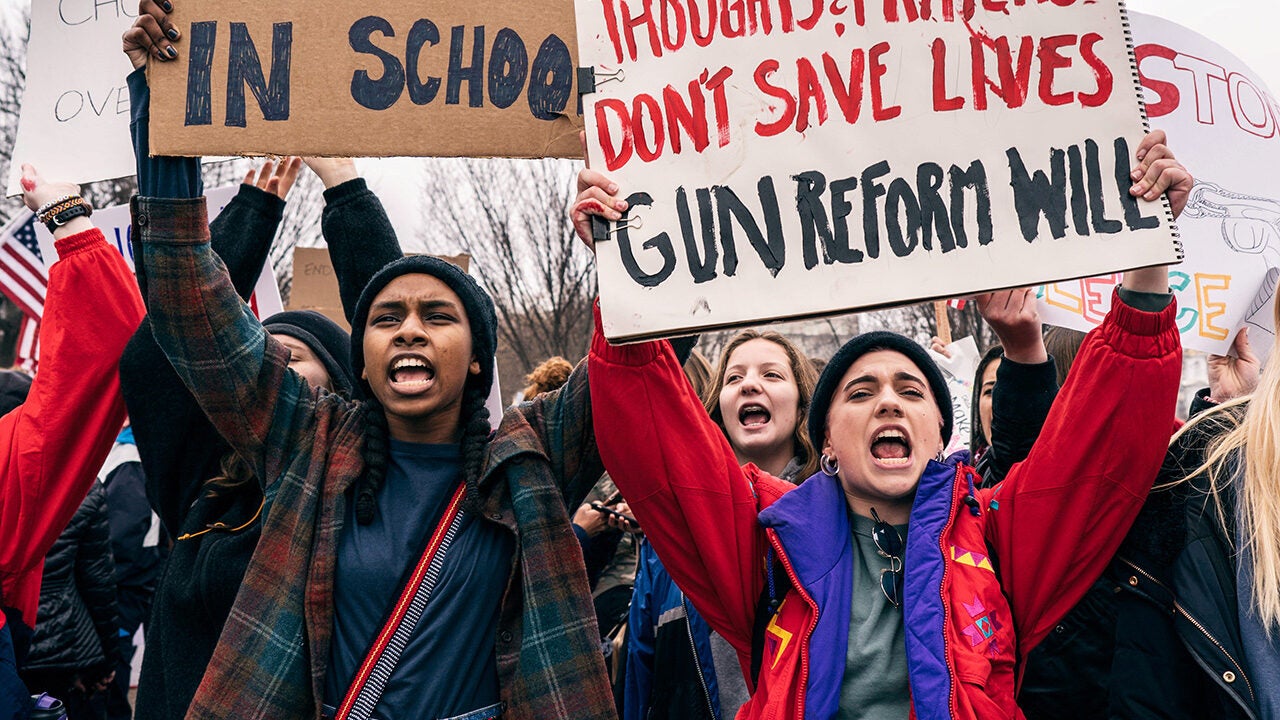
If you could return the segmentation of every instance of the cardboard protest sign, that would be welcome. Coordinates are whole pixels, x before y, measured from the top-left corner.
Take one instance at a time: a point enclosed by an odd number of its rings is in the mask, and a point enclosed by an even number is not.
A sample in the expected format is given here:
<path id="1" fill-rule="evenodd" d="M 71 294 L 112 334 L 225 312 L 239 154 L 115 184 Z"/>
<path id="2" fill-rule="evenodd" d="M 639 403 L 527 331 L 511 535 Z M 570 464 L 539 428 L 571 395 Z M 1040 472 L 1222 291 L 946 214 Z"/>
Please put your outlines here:
<path id="1" fill-rule="evenodd" d="M 31 25 L 26 62 L 26 76 L 17 134 L 6 186 L 6 195 L 21 194 L 19 183 L 22 162 L 34 164 L 44 177 L 83 183 L 126 176 L 136 172 L 129 137 L 129 98 L 125 80 L 132 67 L 121 51 L 121 36 L 136 18 L 137 0 L 37 0 L 31 3 Z"/>
<path id="2" fill-rule="evenodd" d="M 327 248 L 313 248 L 295 247 L 293 254 L 293 277 L 288 310 L 312 310 L 321 313 L 340 326 L 349 331 L 350 327 L 343 311 L 337 277 Z M 439 257 L 460 267 L 465 272 L 469 272 L 470 254 Z"/>
<path id="3" fill-rule="evenodd" d="M 1269 269 L 1280 267 L 1280 178 L 1274 171 L 1280 164 L 1280 105 L 1258 76 L 1228 51 L 1187 28 L 1156 17 L 1132 13 L 1138 68 L 1153 123 L 1168 131 L 1172 150 L 1196 177 L 1196 185 L 1179 223 L 1187 260 L 1170 274 L 1179 307 L 1178 321 L 1184 347 L 1225 355 L 1237 330 L 1244 325 Z M 1049 285 L 1039 289 L 1041 316 L 1047 323 L 1086 330 L 1099 323 L 1109 307 L 1117 275 Z M 1267 341 L 1261 332 L 1250 338 L 1255 350 Z M 1272 295 L 1261 302 L 1268 317 Z"/>
<path id="4" fill-rule="evenodd" d="M 187 155 L 274 153 L 350 156 L 436 156 L 571 157 L 580 155 L 572 8 L 567 3 L 551 1 L 512 3 L 484 0 L 463 3 L 432 0 L 408 3 L 385 0 L 282 0 L 252 4 L 239 0 L 186 0 L 176 3 L 172 18 L 183 35 L 178 61 L 150 65 L 153 96 L 151 135 L 154 154 Z"/>
<path id="5" fill-rule="evenodd" d="M 632 208 L 597 247 L 605 333 L 612 340 L 633 340 L 765 321 L 815 316 L 1173 262 L 1180 256 L 1166 203 L 1136 202 L 1128 195 L 1131 159 L 1145 132 L 1123 7 L 1117 0 L 1034 2 L 789 2 L 713 3 L 708 0 L 576 0 L 581 63 L 594 69 L 595 89 L 583 105 L 590 162 L 616 180 Z"/>
<path id="6" fill-rule="evenodd" d="M 969 336 L 946 346 L 950 357 L 937 352 L 930 348 L 926 350 L 942 370 L 952 397 L 953 415 L 953 432 L 944 452 L 948 456 L 955 452 L 969 447 L 972 424 L 981 420 L 971 417 L 971 405 L 973 393 L 981 389 L 974 388 L 974 376 L 981 358 L 976 342 L 973 337 Z"/>
<path id="7" fill-rule="evenodd" d="M 103 233 L 107 241 L 118 249 L 131 269 L 135 266 L 131 236 L 132 225 L 129 205 L 120 205 L 93 211 L 92 221 Z M 249 303 L 255 314 L 261 319 L 282 311 L 283 305 L 274 274 L 268 262 L 257 282 Z M 238 186 L 226 186 L 206 192 L 209 221 L 213 220 L 233 198 L 238 190 Z M 58 259 L 53 237 L 45 226 L 38 222 L 34 226 L 44 262 L 48 266 Z"/>

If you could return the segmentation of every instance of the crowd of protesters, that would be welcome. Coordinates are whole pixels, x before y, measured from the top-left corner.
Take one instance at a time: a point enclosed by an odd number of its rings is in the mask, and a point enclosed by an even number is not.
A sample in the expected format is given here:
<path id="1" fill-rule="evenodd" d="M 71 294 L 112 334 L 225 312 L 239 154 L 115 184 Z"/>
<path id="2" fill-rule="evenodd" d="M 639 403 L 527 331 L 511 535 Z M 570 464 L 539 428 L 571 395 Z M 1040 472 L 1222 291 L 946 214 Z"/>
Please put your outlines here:
<path id="1" fill-rule="evenodd" d="M 494 301 L 470 275 L 440 258 L 404 255 L 383 207 L 347 159 L 285 158 L 250 174 L 225 210 L 209 223 L 198 159 L 150 156 L 148 62 L 174 62 L 183 39 L 168 18 L 173 3 L 144 0 L 124 43 L 139 194 L 132 202 L 135 276 L 95 227 L 78 188 L 22 167 L 23 200 L 57 239 L 41 334 L 44 358 L 34 379 L 7 371 L 0 381 L 0 718 L 676 719 L 767 718 L 1280 718 L 1280 364 L 1262 368 L 1243 331 L 1228 356 L 1210 358 L 1210 387 L 1198 394 L 1185 427 L 1174 420 L 1182 355 L 1167 267 L 1126 272 L 1105 321 L 1088 335 L 1041 326 L 1032 290 L 993 291 L 975 300 L 998 340 L 975 369 L 970 447 L 946 457 L 956 412 L 944 373 L 920 344 L 890 331 L 852 336 L 832 357 L 808 358 L 784 335 L 763 329 L 739 332 L 712 361 L 694 349 L 697 338 L 613 346 L 604 339 L 597 309 L 590 355 L 575 364 L 558 356 L 531 370 L 518 401 L 497 418 L 488 413 L 498 339 Z M 316 312 L 284 312 L 259 321 L 245 303 L 277 233 L 290 189 L 304 165 L 325 184 L 322 224 L 351 332 Z M 1194 180 L 1156 130 L 1136 150 L 1131 194 L 1183 209 Z M 592 248 L 592 219 L 618 220 L 627 207 L 606 175 L 584 168 L 566 223 Z M 130 673 L 138 633 L 146 633 L 140 675 Z"/>

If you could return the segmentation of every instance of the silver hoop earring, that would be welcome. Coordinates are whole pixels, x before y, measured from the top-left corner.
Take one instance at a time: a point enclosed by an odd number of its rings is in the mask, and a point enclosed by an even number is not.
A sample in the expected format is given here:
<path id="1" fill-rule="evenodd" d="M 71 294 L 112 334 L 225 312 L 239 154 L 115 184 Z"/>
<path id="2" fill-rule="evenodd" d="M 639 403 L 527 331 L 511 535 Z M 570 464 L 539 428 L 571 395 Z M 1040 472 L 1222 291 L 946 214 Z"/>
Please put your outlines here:
<path id="1" fill-rule="evenodd" d="M 820 467 L 823 472 L 829 476 L 838 478 L 839 468 L 838 462 L 824 453 L 820 457 Z"/>
<path id="2" fill-rule="evenodd" d="M 941 463 L 945 462 L 945 450 L 940 450 L 935 458 L 936 462 Z"/>

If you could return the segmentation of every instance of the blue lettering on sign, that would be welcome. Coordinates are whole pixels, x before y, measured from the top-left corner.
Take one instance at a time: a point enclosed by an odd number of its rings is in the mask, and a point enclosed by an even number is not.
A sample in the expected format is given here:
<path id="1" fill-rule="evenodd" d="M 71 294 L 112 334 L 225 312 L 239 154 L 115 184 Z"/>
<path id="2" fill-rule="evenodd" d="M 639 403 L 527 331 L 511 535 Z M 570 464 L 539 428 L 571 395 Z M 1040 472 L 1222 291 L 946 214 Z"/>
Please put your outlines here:
<path id="1" fill-rule="evenodd" d="M 419 73 L 419 59 L 423 46 L 434 46 L 438 44 L 440 37 L 438 28 L 430 20 L 420 19 L 412 26 L 407 41 L 406 64 L 406 82 L 411 101 L 417 105 L 427 105 L 437 96 L 441 83 L 440 77 L 428 77 L 425 82 L 421 80 Z"/>
<path id="2" fill-rule="evenodd" d="M 571 95 L 573 79 L 572 63 L 567 46 L 561 39 L 551 34 L 542 44 L 533 63 L 532 76 L 528 93 L 528 103 L 532 116 L 542 120 L 554 120 L 562 113 Z"/>
<path id="3" fill-rule="evenodd" d="M 461 85 L 465 81 L 468 85 L 468 106 L 473 107 L 482 107 L 484 94 L 483 89 L 484 54 L 485 37 L 484 26 L 476 26 L 473 30 L 474 37 L 470 64 L 464 65 L 462 60 L 465 26 L 454 26 L 451 30 L 451 37 L 448 72 L 448 82 L 446 94 L 446 104 L 459 104 Z"/>
<path id="4" fill-rule="evenodd" d="M 488 81 L 490 102 L 498 108 L 505 109 L 511 106 L 519 97 L 528 75 L 528 55 L 523 41 L 515 31 L 509 28 L 502 28 L 495 38 L 489 66 Z"/>
<path id="5" fill-rule="evenodd" d="M 375 34 L 382 40 L 397 38 L 394 27 L 385 18 L 368 16 L 356 21 L 348 31 L 348 43 L 356 54 L 367 55 L 381 65 L 381 72 L 375 77 L 370 70 L 361 69 L 354 72 L 351 82 L 351 97 L 362 107 L 377 111 L 389 109 L 398 102 L 407 88 L 410 101 L 416 105 L 427 105 L 438 99 L 443 84 L 445 104 L 484 108 L 487 95 L 489 105 L 501 109 L 511 108 L 526 92 L 530 114 L 541 120 L 555 120 L 563 115 L 573 92 L 573 64 L 567 45 L 557 35 L 549 35 L 541 44 L 531 63 L 527 44 L 516 30 L 503 27 L 493 36 L 492 45 L 487 45 L 488 32 L 486 26 L 454 26 L 450 28 L 445 77 L 423 76 L 421 68 L 425 52 L 441 44 L 441 34 L 438 26 L 428 19 L 418 19 L 405 36 L 402 61 L 399 47 L 386 42 L 375 42 Z"/>
<path id="6" fill-rule="evenodd" d="M 193 23 L 191 27 L 188 69 L 185 126 L 210 125 L 212 121 L 211 85 L 212 65 L 217 33 L 217 22 L 206 21 Z"/>
<path id="7" fill-rule="evenodd" d="M 349 30 L 349 44 L 357 53 L 374 55 L 383 63 L 383 73 L 375 81 L 366 70 L 359 70 L 352 76 L 351 93 L 354 100 L 361 105 L 372 110 L 384 110 L 394 105 L 401 95 L 405 80 L 404 69 L 396 57 L 376 46 L 372 41 L 372 35 L 376 32 L 386 37 L 395 37 L 394 29 L 387 20 L 375 16 L 368 16 L 357 21 Z"/>
<path id="8" fill-rule="evenodd" d="M 246 127 L 246 84 L 254 96 L 265 121 L 286 121 L 290 114 L 290 84 L 292 37 L 292 23 L 274 23 L 272 36 L 270 80 L 265 75 L 257 49 L 245 23 L 230 23 L 230 47 L 227 80 L 225 125 L 229 127 Z M 205 21 L 192 23 L 190 34 L 185 126 L 212 125 L 212 75 L 217 35 L 217 22 Z"/>
<path id="9" fill-rule="evenodd" d="M 273 25 L 271 81 L 265 79 L 260 58 L 244 23 L 231 23 L 230 61 L 228 70 L 226 126 L 246 127 L 245 88 L 246 83 L 255 97 L 265 121 L 281 121 L 289 119 L 289 101 L 292 31 L 292 23 L 277 23 Z"/>

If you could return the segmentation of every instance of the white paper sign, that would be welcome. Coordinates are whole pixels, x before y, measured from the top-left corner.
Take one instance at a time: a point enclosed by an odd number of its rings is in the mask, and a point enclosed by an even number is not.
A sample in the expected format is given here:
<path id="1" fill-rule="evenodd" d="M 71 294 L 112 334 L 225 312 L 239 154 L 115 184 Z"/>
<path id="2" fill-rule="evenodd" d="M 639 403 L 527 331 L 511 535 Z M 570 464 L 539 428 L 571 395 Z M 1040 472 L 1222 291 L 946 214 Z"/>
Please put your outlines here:
<path id="1" fill-rule="evenodd" d="M 943 371 L 952 397 L 953 415 L 953 433 L 944 452 L 948 456 L 969 446 L 972 423 L 980 420 L 971 417 L 971 405 L 974 388 L 974 377 L 981 358 L 976 342 L 970 335 L 947 346 L 950 358 L 928 347 L 927 351 Z"/>
<path id="2" fill-rule="evenodd" d="M 1153 125 L 1167 130 L 1171 148 L 1198 180 L 1180 222 L 1187 261 L 1170 272 L 1179 307 L 1178 323 L 1185 347 L 1225 355 L 1237 330 L 1259 309 L 1254 302 L 1270 268 L 1280 267 L 1280 133 L 1280 106 L 1258 76 L 1228 51 L 1187 28 L 1153 16 L 1131 13 L 1139 67 Z M 1040 289 L 1042 318 L 1047 323 L 1086 330 L 1102 321 L 1119 275 L 1046 286 Z M 1275 283 L 1269 296 L 1260 303 L 1262 314 L 1269 318 Z M 1256 331 L 1250 342 L 1258 351 L 1268 338 Z"/>
<path id="3" fill-rule="evenodd" d="M 615 178 L 632 208 L 597 247 L 604 328 L 609 339 L 625 341 L 788 318 L 809 317 L 1171 262 L 1179 258 L 1165 203 L 1138 203 L 1128 195 L 1130 162 L 1145 132 L 1120 0 L 1036 2 L 753 2 L 577 0 L 580 65 L 594 68 L 596 92 L 583 98 L 591 167 Z"/>
<path id="4" fill-rule="evenodd" d="M 131 242 L 131 216 L 129 205 L 120 205 L 93 211 L 92 221 L 103 233 L 107 241 L 118 249 L 132 271 L 134 267 L 133 248 Z M 268 262 L 256 284 L 250 304 L 257 316 L 262 319 L 283 311 L 283 305 L 276 279 Z M 240 186 L 236 185 L 217 188 L 206 192 L 209 221 L 213 220 L 234 197 Z M 38 222 L 34 224 L 42 255 L 47 267 L 58 258 L 53 237 L 45 226 Z"/>
<path id="5" fill-rule="evenodd" d="M 26 80 L 17 135 L 5 194 L 20 195 L 19 181 L 22 163 L 34 164 L 45 178 L 57 178 L 81 184 L 135 174 L 135 167 L 129 132 L 129 97 L 125 79 L 133 68 L 121 50 L 121 37 L 136 18 L 137 0 L 32 0 L 31 31 L 27 53 Z"/>

